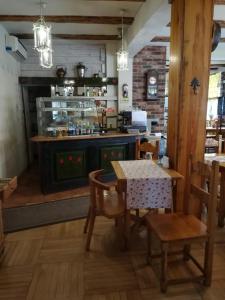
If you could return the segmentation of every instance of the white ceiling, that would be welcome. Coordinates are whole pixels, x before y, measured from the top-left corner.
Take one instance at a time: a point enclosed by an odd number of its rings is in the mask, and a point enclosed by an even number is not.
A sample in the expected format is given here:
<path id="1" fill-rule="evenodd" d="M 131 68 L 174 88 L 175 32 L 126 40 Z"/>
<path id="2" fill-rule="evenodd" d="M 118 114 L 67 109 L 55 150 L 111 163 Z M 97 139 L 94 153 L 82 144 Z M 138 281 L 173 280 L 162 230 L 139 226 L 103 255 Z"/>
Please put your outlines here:
<path id="1" fill-rule="evenodd" d="M 131 25 L 128 31 L 132 32 L 136 25 L 140 25 L 140 20 L 144 19 L 144 14 L 150 15 L 150 10 L 154 3 L 164 2 L 168 5 L 162 5 L 162 8 L 154 16 L 154 24 L 148 23 L 152 25 L 146 27 L 144 31 L 144 35 L 141 39 L 145 45 L 160 45 L 169 47 L 169 43 L 155 43 L 149 42 L 154 35 L 165 36 L 170 36 L 170 28 L 166 26 L 168 24 L 167 20 L 170 20 L 170 8 L 168 4 L 168 0 L 147 0 L 144 3 L 140 2 L 113 1 L 89 0 L 41 0 L 47 3 L 45 14 L 50 15 L 107 16 L 120 16 L 120 9 L 126 9 L 126 17 L 133 17 L 137 16 L 133 25 Z M 114 35 L 118 34 L 118 29 L 119 25 L 97 24 L 61 23 L 56 23 L 52 24 L 52 33 L 61 34 L 91 34 Z M 0 0 L 0 15 L 39 15 L 39 0 Z M 32 33 L 32 22 L 2 22 L 2 25 L 7 29 L 9 33 Z M 219 61 L 225 60 L 225 43 L 220 43 L 218 47 L 213 54 L 211 59 Z M 214 19 L 221 20 L 225 20 L 225 5 L 216 5 L 214 9 Z M 132 43 L 143 46 L 138 39 L 134 37 Z M 222 31 L 222 37 L 225 37 L 225 28 Z M 134 47 L 134 52 L 138 51 L 138 47 Z"/>
<path id="2" fill-rule="evenodd" d="M 67 15 L 90 16 L 109 16 L 120 17 L 120 9 L 126 9 L 125 17 L 134 17 L 142 4 L 141 2 L 129 2 L 107 1 L 83 0 L 42 0 L 47 3 L 44 15 Z M 106 34 L 113 35 L 118 34 L 118 29 L 121 25 L 93 24 L 85 24 L 56 23 L 52 24 L 52 33 L 63 34 Z M 39 1 L 37 0 L 0 0 L 0 15 L 39 15 L 40 10 Z M 2 25 L 6 28 L 9 33 L 32 33 L 32 22 L 2 22 Z"/>
<path id="3" fill-rule="evenodd" d="M 123 8 L 127 10 L 127 16 L 135 16 L 142 3 L 138 2 L 128 2 L 108 1 L 82 0 L 42 0 L 43 3 L 44 1 L 47 5 L 45 13 L 49 15 L 70 15 L 105 16 L 119 16 L 120 9 Z M 0 0 L 0 14 L 11 14 L 34 15 L 39 14 L 39 0 Z"/>

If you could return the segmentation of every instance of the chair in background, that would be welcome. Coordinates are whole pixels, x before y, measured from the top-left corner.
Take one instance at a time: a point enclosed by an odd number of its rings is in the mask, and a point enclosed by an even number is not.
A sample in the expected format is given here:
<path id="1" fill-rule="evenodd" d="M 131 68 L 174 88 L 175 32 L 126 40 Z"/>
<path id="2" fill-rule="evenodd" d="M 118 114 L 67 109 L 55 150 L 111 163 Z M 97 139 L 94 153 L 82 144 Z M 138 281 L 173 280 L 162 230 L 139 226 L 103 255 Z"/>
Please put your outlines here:
<path id="1" fill-rule="evenodd" d="M 86 251 L 90 251 L 90 245 L 96 216 L 104 216 L 110 219 L 114 219 L 119 222 L 117 222 L 118 226 L 121 226 L 121 235 L 123 232 L 123 227 L 122 229 L 123 224 L 122 219 L 125 214 L 125 203 L 123 198 L 123 194 L 118 191 L 114 186 L 104 183 L 100 179 L 101 175 L 103 174 L 103 170 L 92 171 L 89 175 L 90 191 L 90 205 L 88 215 L 85 224 L 84 229 L 84 233 L 87 233 Z"/>
<path id="2" fill-rule="evenodd" d="M 218 162 L 214 161 L 213 162 L 211 167 L 201 162 L 192 165 L 192 176 L 200 175 L 201 182 L 200 186 L 190 183 L 190 196 L 194 200 L 199 200 L 200 202 L 204 202 L 208 209 L 207 216 L 207 220 L 206 224 L 195 216 L 187 213 L 188 211 L 181 214 L 177 213 L 163 214 L 148 214 L 146 217 L 146 223 L 148 227 L 149 238 L 148 239 L 148 251 L 149 263 L 151 259 L 157 257 L 161 257 L 161 273 L 160 284 L 162 292 L 166 292 L 168 284 L 172 284 L 183 283 L 187 281 L 202 280 L 207 287 L 211 284 L 213 259 L 213 251 L 216 221 L 217 193 L 219 166 Z M 167 276 L 168 255 L 170 255 L 169 250 L 172 245 L 178 245 L 182 245 L 182 249 L 179 253 L 183 255 L 185 260 L 191 259 L 192 261 L 202 273 L 202 275 L 190 278 L 169 280 Z M 197 242 L 205 242 L 205 249 L 204 264 L 202 267 L 200 264 L 191 254 L 191 244 Z M 151 242 L 152 233 L 154 233 L 160 242 L 161 248 L 161 254 L 157 255 L 152 255 Z M 209 181 L 209 193 L 202 188 L 204 179 Z"/>
<path id="3" fill-rule="evenodd" d="M 137 139 L 136 144 L 136 159 L 141 159 L 141 152 L 145 154 L 145 153 L 150 152 L 152 153 L 152 157 L 154 160 L 158 159 L 159 145 L 159 141 L 157 140 L 154 141 L 141 143 L 140 139 Z"/>

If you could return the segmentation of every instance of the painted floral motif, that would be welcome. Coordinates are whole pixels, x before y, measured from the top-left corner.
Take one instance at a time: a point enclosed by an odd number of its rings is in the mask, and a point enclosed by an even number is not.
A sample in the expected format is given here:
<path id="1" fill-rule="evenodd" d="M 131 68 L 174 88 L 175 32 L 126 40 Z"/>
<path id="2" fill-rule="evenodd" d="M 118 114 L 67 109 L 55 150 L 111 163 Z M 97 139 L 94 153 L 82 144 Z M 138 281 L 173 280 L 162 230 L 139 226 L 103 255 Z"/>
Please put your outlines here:
<path id="1" fill-rule="evenodd" d="M 162 169 L 156 164 L 150 160 L 139 160 L 135 161 L 119 161 L 120 165 L 127 179 L 127 209 L 150 208 L 168 208 L 172 207 L 172 181 L 170 176 Z"/>
<path id="2" fill-rule="evenodd" d="M 60 165 L 63 165 L 64 163 L 64 159 L 60 159 L 59 161 Z"/>

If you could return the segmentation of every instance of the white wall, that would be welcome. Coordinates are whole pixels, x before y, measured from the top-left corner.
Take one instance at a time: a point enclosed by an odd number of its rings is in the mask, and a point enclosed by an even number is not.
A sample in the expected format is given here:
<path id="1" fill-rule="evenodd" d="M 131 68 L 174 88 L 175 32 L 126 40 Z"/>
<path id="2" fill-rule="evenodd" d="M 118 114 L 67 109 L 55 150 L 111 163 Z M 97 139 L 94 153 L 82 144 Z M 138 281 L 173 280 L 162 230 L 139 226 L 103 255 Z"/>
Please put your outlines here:
<path id="1" fill-rule="evenodd" d="M 105 47 L 104 43 L 91 43 L 79 41 L 59 40 L 53 40 L 53 62 L 54 66 L 50 69 L 43 69 L 39 64 L 39 57 L 37 52 L 33 48 L 33 40 L 22 40 L 23 43 L 27 49 L 28 53 L 28 58 L 25 62 L 21 64 L 21 76 L 30 77 L 56 77 L 56 65 L 64 65 L 67 69 L 66 77 L 77 77 L 77 72 L 76 67 L 79 62 L 81 62 L 87 67 L 86 76 L 89 77 L 93 76 L 94 73 L 105 72 L 104 69 L 106 57 L 105 52 Z"/>
<path id="2" fill-rule="evenodd" d="M 4 28 L 0 24 L 0 177 L 9 177 L 20 174 L 26 168 L 26 159 L 25 142 L 24 131 L 23 112 L 20 87 L 18 83 L 18 77 L 20 73 L 20 64 L 9 54 L 5 50 L 5 36 L 7 33 Z"/>
<path id="3" fill-rule="evenodd" d="M 133 58 L 129 58 L 129 60 L 128 71 L 122 71 L 118 72 L 118 111 L 129 110 L 127 111 L 132 110 L 132 106 L 133 94 L 132 96 L 133 88 Z M 124 98 L 123 97 L 122 92 L 122 88 L 124 84 L 128 84 L 128 99 Z"/>

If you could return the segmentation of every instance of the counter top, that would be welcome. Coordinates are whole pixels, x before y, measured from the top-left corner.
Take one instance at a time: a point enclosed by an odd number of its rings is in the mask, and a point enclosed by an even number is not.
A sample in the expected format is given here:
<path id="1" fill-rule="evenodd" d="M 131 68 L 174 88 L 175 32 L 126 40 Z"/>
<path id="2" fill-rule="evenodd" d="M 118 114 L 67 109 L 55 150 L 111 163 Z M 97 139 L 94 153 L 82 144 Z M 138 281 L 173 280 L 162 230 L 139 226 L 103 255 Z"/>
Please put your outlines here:
<path id="1" fill-rule="evenodd" d="M 144 134 L 137 134 L 119 133 L 106 133 L 108 134 L 94 135 L 75 136 L 69 136 L 55 137 L 39 136 L 35 136 L 31 138 L 32 143 L 33 142 L 38 142 L 36 143 L 43 142 L 59 141 L 80 140 L 99 139 L 110 138 L 126 137 L 133 136 L 141 136 Z"/>

